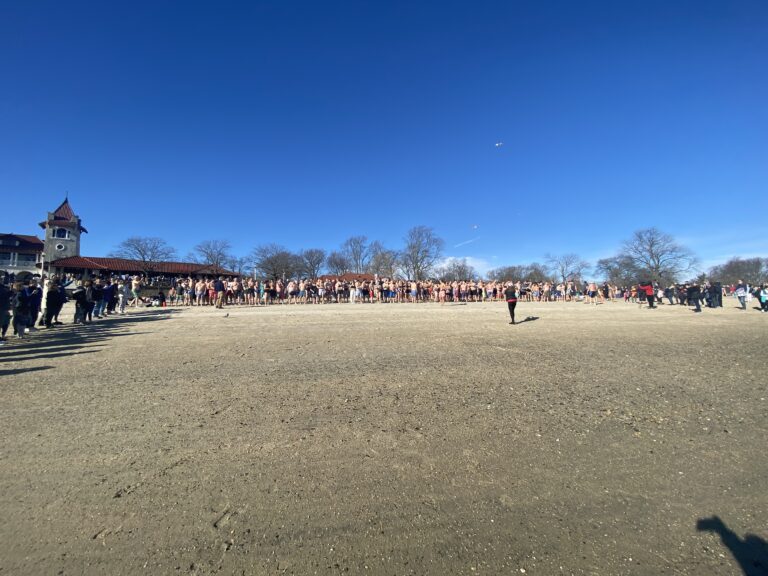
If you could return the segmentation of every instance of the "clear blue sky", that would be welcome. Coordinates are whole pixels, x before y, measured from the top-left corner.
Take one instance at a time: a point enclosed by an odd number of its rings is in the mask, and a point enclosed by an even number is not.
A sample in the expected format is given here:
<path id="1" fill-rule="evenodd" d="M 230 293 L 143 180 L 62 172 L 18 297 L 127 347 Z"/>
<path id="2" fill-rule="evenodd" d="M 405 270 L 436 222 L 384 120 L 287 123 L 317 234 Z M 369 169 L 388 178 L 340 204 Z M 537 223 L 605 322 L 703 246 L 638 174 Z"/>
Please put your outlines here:
<path id="1" fill-rule="evenodd" d="M 611 255 L 635 229 L 656 226 L 687 244 L 707 265 L 732 256 L 768 256 L 765 208 L 768 177 L 768 1 L 438 2 L 361 0 L 334 2 L 275 0 L 271 2 L 3 2 L 0 8 L 0 232 L 38 233 L 37 223 L 68 194 L 88 230 L 81 249 L 85 255 L 104 255 L 129 235 L 161 236 L 183 255 L 202 239 L 226 238 L 242 256 L 259 244 L 275 242 L 294 250 L 313 247 L 335 249 L 347 236 L 363 234 L 396 249 L 410 226 L 427 224 L 446 240 L 446 256 L 467 257 L 480 268 L 542 260 L 545 253 L 576 252 L 590 260 Z"/>

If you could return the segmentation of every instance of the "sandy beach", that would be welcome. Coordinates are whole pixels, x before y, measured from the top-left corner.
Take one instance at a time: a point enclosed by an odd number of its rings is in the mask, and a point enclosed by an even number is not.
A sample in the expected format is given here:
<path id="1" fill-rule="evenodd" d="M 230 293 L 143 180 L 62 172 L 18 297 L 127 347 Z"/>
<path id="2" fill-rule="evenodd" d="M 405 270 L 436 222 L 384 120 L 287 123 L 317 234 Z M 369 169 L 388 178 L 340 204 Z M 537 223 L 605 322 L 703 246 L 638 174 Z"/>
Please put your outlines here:
<path id="1" fill-rule="evenodd" d="M 621 302 L 592 306 L 575 303 L 519 304 L 518 318 L 535 318 L 510 327 L 505 303 L 388 305 L 352 304 L 301 306 L 141 309 L 81 327 L 67 325 L 0 347 L 0 510 L 0 574 L 440 574 L 709 575 L 765 573 L 768 532 L 767 314 L 739 310 L 729 298 L 724 308 L 695 314 L 686 307 L 665 305 L 654 311 Z M 69 303 L 61 317 L 69 324 L 72 310 Z M 730 549 L 720 538 L 732 530 Z"/>

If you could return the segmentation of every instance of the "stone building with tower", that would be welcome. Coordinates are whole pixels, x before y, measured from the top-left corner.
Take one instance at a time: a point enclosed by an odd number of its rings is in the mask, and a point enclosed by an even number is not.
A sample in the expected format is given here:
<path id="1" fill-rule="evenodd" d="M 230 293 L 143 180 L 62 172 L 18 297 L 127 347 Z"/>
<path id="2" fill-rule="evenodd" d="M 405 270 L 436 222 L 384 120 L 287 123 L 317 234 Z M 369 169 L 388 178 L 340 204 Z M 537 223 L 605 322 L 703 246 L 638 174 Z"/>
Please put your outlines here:
<path id="1" fill-rule="evenodd" d="M 49 263 L 66 258 L 80 256 L 81 235 L 88 232 L 82 225 L 81 219 L 73 212 L 67 197 L 56 210 L 48 213 L 46 220 L 38 224 L 44 231 L 44 261 Z"/>
<path id="2" fill-rule="evenodd" d="M 73 210 L 67 197 L 57 209 L 48 213 L 46 220 L 39 223 L 44 232 L 43 241 L 35 236 L 12 234 L 0 234 L 0 280 L 7 282 L 13 279 L 23 280 L 36 275 L 70 274 L 78 277 L 147 274 L 146 263 L 121 258 L 81 256 L 81 235 L 88 232 Z M 183 262 L 153 262 L 152 275 L 171 277 L 186 276 L 199 277 L 219 275 L 236 276 L 234 272 L 206 264 Z"/>

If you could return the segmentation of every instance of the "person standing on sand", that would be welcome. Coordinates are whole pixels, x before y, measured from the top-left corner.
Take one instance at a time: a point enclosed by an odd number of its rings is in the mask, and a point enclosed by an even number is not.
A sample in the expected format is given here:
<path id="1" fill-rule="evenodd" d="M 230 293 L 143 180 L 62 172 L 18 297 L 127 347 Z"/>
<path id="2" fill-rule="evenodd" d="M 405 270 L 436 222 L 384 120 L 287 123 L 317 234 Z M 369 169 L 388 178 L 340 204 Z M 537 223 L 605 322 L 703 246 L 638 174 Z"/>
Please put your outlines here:
<path id="1" fill-rule="evenodd" d="M 84 284 L 85 292 L 85 299 L 86 305 L 85 310 L 84 323 L 91 323 L 93 319 L 93 312 L 95 305 L 94 295 L 93 290 L 93 285 L 91 280 L 87 280 Z"/>
<path id="2" fill-rule="evenodd" d="M 46 307 L 44 319 L 44 326 L 49 329 L 53 327 L 53 319 L 58 313 L 64 302 L 61 295 L 58 284 L 54 281 L 50 281 L 48 286 L 48 290 L 46 296 Z"/>
<path id="3" fill-rule="evenodd" d="M 138 308 L 140 302 L 140 292 L 142 284 L 140 277 L 136 274 L 131 280 L 131 290 L 132 300 L 128 304 Z"/>
<path id="4" fill-rule="evenodd" d="M 75 302 L 75 310 L 73 324 L 84 324 L 85 321 L 88 304 L 86 297 L 86 291 L 82 283 L 80 280 L 72 294 L 72 298 Z"/>
<path id="5" fill-rule="evenodd" d="M 516 286 L 512 282 L 508 282 L 504 294 L 506 300 L 508 304 L 508 308 L 510 315 L 511 319 L 510 324 L 515 326 L 515 309 L 517 302 L 518 298 L 518 294 Z"/>
<path id="6" fill-rule="evenodd" d="M 759 294 L 759 299 L 761 307 L 761 312 L 768 312 L 768 284 L 763 284 L 760 289 Z"/>
<path id="7" fill-rule="evenodd" d="M 655 297 L 655 290 L 652 282 L 648 281 L 639 284 L 639 290 L 644 292 L 649 309 L 654 309 L 655 307 L 654 303 Z"/>
<path id="8" fill-rule="evenodd" d="M 700 287 L 697 282 L 694 281 L 686 288 L 688 304 L 690 305 L 692 304 L 696 306 L 694 312 L 699 313 L 702 311 L 700 304 L 700 299 L 701 291 Z"/>
<path id="9" fill-rule="evenodd" d="M 739 279 L 734 294 L 737 298 L 740 304 L 742 310 L 746 310 L 746 300 L 748 292 L 748 287 L 742 279 Z"/>
<path id="10" fill-rule="evenodd" d="M 224 278 L 220 277 L 213 281 L 213 289 L 215 293 L 215 307 L 219 309 L 223 309 L 225 288 L 224 284 L 223 279 Z"/>
<path id="11" fill-rule="evenodd" d="M 11 306 L 13 293 L 4 283 L 0 282 L 0 342 L 4 342 L 6 339 L 6 334 L 10 325 L 11 317 Z"/>
<path id="12" fill-rule="evenodd" d="M 28 319 L 31 309 L 30 298 L 22 283 L 18 282 L 13 285 L 14 291 L 14 295 L 12 300 L 13 318 L 13 327 L 14 333 L 19 339 L 23 339 L 28 323 Z"/>

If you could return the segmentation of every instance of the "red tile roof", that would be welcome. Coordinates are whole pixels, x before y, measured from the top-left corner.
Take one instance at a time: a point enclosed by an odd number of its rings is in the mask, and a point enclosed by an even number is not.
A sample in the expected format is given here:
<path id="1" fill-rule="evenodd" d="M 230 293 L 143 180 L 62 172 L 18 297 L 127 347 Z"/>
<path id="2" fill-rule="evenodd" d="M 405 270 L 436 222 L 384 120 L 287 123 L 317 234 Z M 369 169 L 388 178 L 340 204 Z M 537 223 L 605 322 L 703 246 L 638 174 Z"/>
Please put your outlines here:
<path id="1" fill-rule="evenodd" d="M 7 239 L 14 238 L 20 241 L 20 243 L 25 243 L 33 246 L 28 247 L 38 247 L 42 250 L 44 246 L 44 242 L 35 236 L 30 235 L 26 235 L 16 234 L 10 233 L 12 234 L 0 234 L 0 238 Z"/>
<path id="2" fill-rule="evenodd" d="M 68 198 L 66 198 L 57 209 L 52 213 L 53 217 L 50 221 L 54 223 L 58 226 L 65 226 L 69 223 L 76 224 L 78 223 L 78 219 L 71 207 L 68 201 Z M 48 220 L 40 223 L 41 228 L 45 229 L 49 222 Z M 80 229 L 84 232 L 88 231 L 80 224 Z"/>
<path id="3" fill-rule="evenodd" d="M 52 264 L 55 268 L 100 270 L 114 272 L 143 273 L 144 269 L 140 261 L 119 258 L 91 257 L 76 256 L 55 260 Z M 190 274 L 197 275 L 219 275 L 234 276 L 238 274 L 223 268 L 216 268 L 206 264 L 178 262 L 160 262 L 154 264 L 153 271 L 161 274 L 182 275 Z"/>
<path id="4" fill-rule="evenodd" d="M 68 198 L 66 198 L 62 203 L 53 213 L 55 220 L 69 220 L 74 219 L 75 215 L 68 201 Z"/>

